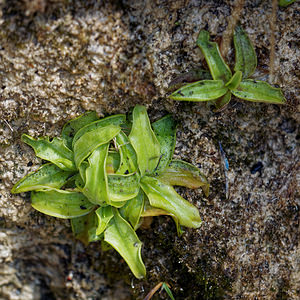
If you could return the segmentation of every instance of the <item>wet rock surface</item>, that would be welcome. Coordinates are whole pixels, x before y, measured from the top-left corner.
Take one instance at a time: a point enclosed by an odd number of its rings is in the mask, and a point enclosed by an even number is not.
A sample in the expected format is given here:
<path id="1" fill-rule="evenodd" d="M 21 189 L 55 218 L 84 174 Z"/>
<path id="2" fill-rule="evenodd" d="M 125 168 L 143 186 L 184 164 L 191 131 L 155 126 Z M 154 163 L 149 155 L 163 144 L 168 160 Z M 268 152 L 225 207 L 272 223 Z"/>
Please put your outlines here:
<path id="1" fill-rule="evenodd" d="M 268 1 L 156 1 L 69 1 L 59 0 L 9 1 L 0 0 L 0 274 L 0 299 L 143 299 L 151 288 L 161 281 L 170 283 L 176 299 L 296 299 L 300 298 L 299 235 L 299 183 L 296 176 L 299 171 L 299 36 L 300 3 L 296 3 L 286 8 L 278 8 L 274 25 L 275 48 L 274 75 L 269 77 L 272 2 Z M 156 218 L 137 233 L 144 244 L 143 256 L 147 270 L 147 279 L 139 281 L 133 277 L 125 263 L 115 251 L 103 252 L 98 242 L 85 247 L 73 238 L 68 221 L 47 217 L 31 209 L 29 194 L 11 195 L 10 190 L 15 182 L 42 164 L 31 149 L 20 141 L 21 134 L 58 136 L 65 122 L 87 110 L 96 110 L 99 116 L 128 112 L 136 103 L 145 104 L 153 121 L 167 113 L 172 113 L 179 123 L 175 156 L 199 166 L 211 183 L 211 195 L 206 199 L 200 190 L 177 189 L 181 194 L 199 208 L 203 223 L 200 229 L 186 229 L 182 237 L 177 237 L 174 224 L 169 217 Z M 200 103 L 179 103 L 166 99 L 169 83 L 178 75 L 203 66 L 203 58 L 195 43 L 199 30 L 206 28 L 219 43 L 239 4 L 243 7 L 238 18 L 253 42 L 258 56 L 258 68 L 254 76 L 271 81 L 282 88 L 288 101 L 288 105 L 280 106 L 241 102 L 234 98 L 226 110 L 220 113 L 213 113 L 210 107 Z M 221 144 L 229 163 L 229 169 L 225 175 L 220 149 Z M 224 50 L 230 65 L 234 64 L 232 46 Z M 168 299 L 162 292 L 157 298 Z"/>

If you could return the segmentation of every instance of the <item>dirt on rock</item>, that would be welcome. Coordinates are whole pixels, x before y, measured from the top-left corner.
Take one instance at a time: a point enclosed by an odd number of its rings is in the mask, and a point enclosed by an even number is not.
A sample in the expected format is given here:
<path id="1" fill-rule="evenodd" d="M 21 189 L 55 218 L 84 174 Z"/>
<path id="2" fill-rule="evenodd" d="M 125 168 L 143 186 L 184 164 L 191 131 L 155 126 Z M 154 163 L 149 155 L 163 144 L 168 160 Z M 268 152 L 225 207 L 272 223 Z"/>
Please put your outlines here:
<path id="1" fill-rule="evenodd" d="M 300 299 L 299 196 L 299 163 L 300 1 L 285 8 L 277 7 L 277 1 L 223 0 L 136 1 L 56 0 L 0 0 L 0 300 L 81 299 L 143 299 L 158 282 L 168 282 L 176 299 Z M 129 112 L 137 103 L 146 105 L 152 122 L 168 113 L 172 113 L 178 123 L 177 142 L 174 155 L 201 168 L 211 184 L 211 194 L 206 198 L 200 190 L 177 188 L 180 194 L 198 207 L 203 223 L 200 229 L 186 229 L 182 236 L 178 238 L 173 220 L 168 217 L 153 218 L 148 227 L 137 232 L 144 245 L 142 254 L 147 270 L 147 278 L 141 281 L 135 278 L 116 251 L 102 251 L 100 243 L 92 243 L 87 247 L 73 238 L 68 221 L 45 216 L 31 208 L 29 194 L 12 195 L 10 191 L 13 185 L 27 173 L 37 169 L 42 163 L 20 139 L 22 132 L 35 136 L 58 136 L 64 123 L 87 110 L 95 110 L 99 116 Z M 253 77 L 281 87 L 287 100 L 287 105 L 280 106 L 242 101 L 233 98 L 226 110 L 216 114 L 206 103 L 175 102 L 167 98 L 170 82 L 179 75 L 205 66 L 204 59 L 195 41 L 200 30 L 205 28 L 220 45 L 230 66 L 234 66 L 234 53 L 231 41 L 231 26 L 239 21 L 252 41 L 258 57 L 258 67 Z M 225 174 L 221 152 L 221 146 L 229 164 L 229 169 Z M 167 293 L 162 292 L 151 299 L 168 299 Z"/>

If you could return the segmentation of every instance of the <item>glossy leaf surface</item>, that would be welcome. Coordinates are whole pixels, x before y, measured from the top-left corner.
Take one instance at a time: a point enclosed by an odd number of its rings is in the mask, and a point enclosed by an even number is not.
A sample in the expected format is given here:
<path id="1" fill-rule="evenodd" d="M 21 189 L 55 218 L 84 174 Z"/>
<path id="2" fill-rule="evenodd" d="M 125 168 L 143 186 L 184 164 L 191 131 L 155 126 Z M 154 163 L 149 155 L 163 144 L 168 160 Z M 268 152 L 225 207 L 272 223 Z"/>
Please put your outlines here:
<path id="1" fill-rule="evenodd" d="M 140 105 L 136 105 L 133 111 L 133 123 L 131 131 L 129 137 L 129 139 L 137 155 L 138 165 L 142 176 L 146 173 L 152 173 L 156 167 L 159 160 L 160 154 L 160 145 L 151 127 L 147 112 L 145 107 Z"/>
<path id="2" fill-rule="evenodd" d="M 151 206 L 163 209 L 171 213 L 177 217 L 181 225 L 188 227 L 194 228 L 198 228 L 201 224 L 201 220 L 199 214 L 198 209 L 186 200 L 182 198 L 179 194 L 177 194 L 173 187 L 162 182 L 156 178 L 145 176 L 141 179 L 141 186 L 148 198 Z"/>
<path id="3" fill-rule="evenodd" d="M 109 151 L 108 154 L 106 162 L 106 170 L 107 174 L 115 174 L 118 169 L 120 165 L 120 154 L 117 152 L 113 151 Z"/>
<path id="4" fill-rule="evenodd" d="M 153 123 L 152 126 L 155 134 L 160 144 L 160 157 L 159 162 L 155 170 L 155 174 L 161 173 L 169 164 L 173 156 L 174 151 L 176 142 L 176 124 L 174 120 L 171 115 L 168 115 Z"/>
<path id="5" fill-rule="evenodd" d="M 73 191 L 59 190 L 49 190 L 51 191 L 46 191 L 32 192 L 31 194 L 32 206 L 37 210 L 45 214 L 56 217 L 61 218 L 68 219 L 77 217 L 85 215 L 89 213 L 95 206 L 81 193 Z"/>
<path id="6" fill-rule="evenodd" d="M 197 44 L 200 48 L 204 55 L 212 76 L 214 80 L 221 80 L 224 82 L 228 82 L 230 79 L 232 75 L 231 71 L 227 64 L 225 62 L 220 53 L 217 43 L 209 41 L 210 37 L 209 33 L 207 31 L 203 30 L 199 33 L 199 35 L 197 40 Z"/>
<path id="7" fill-rule="evenodd" d="M 73 155 L 72 151 L 67 148 L 64 144 L 62 140 L 58 138 L 55 138 L 50 142 L 48 137 L 41 138 L 35 139 L 29 136 L 30 135 L 23 134 L 21 138 L 23 142 L 29 145 L 34 149 L 36 156 L 37 156 L 43 159 L 51 162 L 56 165 L 63 170 L 68 171 L 76 170 L 76 168 L 73 159 Z"/>
<path id="8" fill-rule="evenodd" d="M 91 242 L 97 241 L 102 239 L 104 235 L 97 235 L 96 232 L 98 224 L 97 215 L 96 217 L 95 211 L 93 211 L 88 214 L 87 215 L 71 219 L 71 223 L 72 229 L 74 236 L 86 245 L 87 245 Z"/>
<path id="9" fill-rule="evenodd" d="M 78 131 L 75 135 L 73 139 L 72 143 L 73 149 L 75 144 L 84 134 L 85 134 L 99 130 L 101 128 L 112 125 L 119 126 L 125 122 L 126 120 L 126 116 L 121 114 L 117 115 L 115 115 L 100 119 L 100 120 L 93 122 L 85 126 L 79 130 Z"/>
<path id="10" fill-rule="evenodd" d="M 119 126 L 111 125 L 107 125 L 109 126 L 96 128 L 95 130 L 88 132 L 82 135 L 75 143 L 73 147 L 74 151 L 74 159 L 77 167 L 79 167 L 83 160 L 89 156 L 96 148 L 104 144 L 108 143 L 120 132 L 121 128 Z"/>
<path id="11" fill-rule="evenodd" d="M 15 184 L 11 191 L 13 193 L 17 193 L 26 192 L 34 190 L 38 190 L 56 188 L 58 189 L 64 185 L 67 180 L 73 173 L 72 171 L 64 171 L 55 165 L 50 163 L 42 166 L 37 170 L 33 172 L 28 174 Z"/>
<path id="12" fill-rule="evenodd" d="M 126 262 L 135 276 L 140 279 L 146 275 L 146 270 L 141 257 L 141 251 L 142 243 L 138 238 L 135 232 L 132 228 L 129 223 L 122 218 L 119 213 L 118 210 L 114 209 L 114 217 L 112 218 L 108 227 L 104 233 L 104 240 L 117 250 Z"/>
<path id="13" fill-rule="evenodd" d="M 102 205 L 109 202 L 108 191 L 107 179 L 106 168 L 106 159 L 108 151 L 109 144 L 104 144 L 95 149 L 88 159 L 89 164 L 85 172 L 86 175 L 84 188 L 81 190 L 84 194 L 92 203 Z"/>
<path id="14" fill-rule="evenodd" d="M 120 164 L 119 168 L 116 173 L 119 174 L 124 174 L 136 172 L 138 168 L 137 163 L 137 157 L 136 153 L 134 149 L 130 143 L 129 139 L 126 134 L 121 131 L 120 132 L 116 137 L 116 142 L 117 146 L 120 156 Z"/>
<path id="15" fill-rule="evenodd" d="M 297 0 L 279 0 L 279 6 L 285 7 L 295 2 Z"/>
<path id="16" fill-rule="evenodd" d="M 179 186 L 183 186 L 194 189 L 201 187 L 207 197 L 209 193 L 209 184 L 205 176 L 201 172 L 198 168 L 186 162 L 179 160 L 173 160 L 165 170 L 163 173 L 158 176 L 158 179 L 167 184 L 172 185 Z"/>
<path id="17" fill-rule="evenodd" d="M 88 112 L 84 114 L 75 119 L 71 120 L 64 125 L 62 132 L 62 138 L 66 146 L 70 149 L 72 149 L 72 141 L 76 133 L 82 128 L 88 124 L 97 120 L 98 120 L 98 118 L 96 112 Z"/>
<path id="18" fill-rule="evenodd" d="M 136 197 L 139 191 L 139 179 L 136 173 L 132 173 L 127 175 L 113 174 L 107 176 L 108 178 L 108 188 L 109 200 L 112 201 L 118 202 L 119 201 L 125 201 L 133 198 Z"/>
<path id="19" fill-rule="evenodd" d="M 107 206 L 105 207 L 99 207 L 95 212 L 98 220 L 98 224 L 96 232 L 97 235 L 99 235 L 103 233 L 107 227 L 110 221 L 113 217 L 114 216 L 112 207 L 111 206 Z"/>
<path id="20" fill-rule="evenodd" d="M 279 104 L 284 104 L 286 101 L 280 88 L 275 88 L 265 82 L 261 81 L 252 80 L 248 79 L 241 82 L 238 88 L 234 90 L 232 90 L 232 94 L 237 97 L 245 100 L 257 102 L 261 102 Z"/>
<path id="21" fill-rule="evenodd" d="M 255 51 L 251 42 L 249 38 L 242 28 L 242 27 L 238 25 L 235 27 L 233 39 L 235 50 L 235 65 L 234 70 L 235 72 L 240 71 L 241 71 L 243 75 L 243 79 L 245 79 L 251 76 L 254 72 L 256 68 L 257 64 L 257 57 Z"/>
<path id="22" fill-rule="evenodd" d="M 242 73 L 241 71 L 237 71 L 232 77 L 226 84 L 225 86 L 231 90 L 234 89 L 236 89 L 239 85 L 242 79 Z"/>
<path id="23" fill-rule="evenodd" d="M 200 81 L 186 85 L 181 88 L 170 95 L 169 98 L 180 101 L 207 101 L 216 99 L 224 95 L 229 89 L 225 86 L 223 80 L 204 80 Z"/>
<path id="24" fill-rule="evenodd" d="M 143 211 L 144 207 L 144 194 L 142 190 L 140 190 L 137 196 L 126 203 L 120 210 L 120 212 L 121 216 L 131 224 L 134 230 L 138 228 L 141 215 Z"/>

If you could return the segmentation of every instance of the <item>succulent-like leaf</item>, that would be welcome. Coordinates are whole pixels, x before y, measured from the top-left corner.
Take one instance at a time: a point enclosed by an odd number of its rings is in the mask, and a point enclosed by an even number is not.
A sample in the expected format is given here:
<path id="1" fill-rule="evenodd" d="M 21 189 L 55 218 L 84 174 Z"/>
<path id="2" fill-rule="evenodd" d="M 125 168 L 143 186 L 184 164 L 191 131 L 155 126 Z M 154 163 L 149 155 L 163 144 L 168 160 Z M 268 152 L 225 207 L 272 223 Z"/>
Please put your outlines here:
<path id="1" fill-rule="evenodd" d="M 59 190 L 52 190 L 48 191 L 41 191 L 35 192 L 34 190 L 31 194 L 32 206 L 37 210 L 45 214 L 56 217 L 60 218 L 69 219 L 85 215 L 94 209 L 95 205 L 90 202 L 83 194 L 75 191 Z"/>
<path id="2" fill-rule="evenodd" d="M 114 151 L 109 151 L 108 154 L 106 162 L 106 170 L 107 174 L 112 174 L 117 173 L 115 172 L 119 169 L 120 163 L 120 154 L 118 152 Z"/>
<path id="3" fill-rule="evenodd" d="M 64 171 L 60 169 L 60 168 L 53 164 L 47 163 L 49 164 L 45 164 L 35 171 L 30 173 L 17 182 L 14 186 L 11 191 L 13 193 L 20 193 L 35 190 L 49 189 L 54 188 L 58 189 L 64 185 L 68 179 L 75 172 L 71 171 Z"/>
<path id="4" fill-rule="evenodd" d="M 88 214 L 84 216 L 78 217 L 71 219 L 71 223 L 72 229 L 74 236 L 86 245 L 87 245 L 91 242 L 99 241 L 99 240 L 103 239 L 103 234 L 99 235 L 96 234 L 97 227 L 98 225 L 98 220 L 94 210 Z"/>
<path id="5" fill-rule="evenodd" d="M 156 167 L 160 157 L 160 145 L 151 127 L 147 112 L 145 107 L 137 104 L 133 110 L 133 123 L 131 131 L 129 137 L 129 139 L 137 155 L 138 165 L 140 171 L 142 176 L 146 173 L 151 174 Z"/>
<path id="6" fill-rule="evenodd" d="M 227 106 L 231 99 L 231 91 L 229 90 L 225 95 L 220 98 L 214 101 L 216 102 L 214 102 L 215 108 L 215 112 L 219 112 L 220 111 Z"/>
<path id="7" fill-rule="evenodd" d="M 226 84 L 225 86 L 231 90 L 234 89 L 236 89 L 239 85 L 242 79 L 242 72 L 240 71 L 236 71 L 234 75 L 232 77 Z"/>
<path id="8" fill-rule="evenodd" d="M 124 174 L 136 172 L 138 168 L 137 163 L 137 157 L 134 149 L 130 143 L 129 139 L 126 134 L 122 131 L 120 131 L 120 132 L 116 137 L 116 142 L 118 150 L 120 154 L 120 162 L 119 169 L 115 172 L 118 174 Z"/>
<path id="9" fill-rule="evenodd" d="M 188 227 L 197 228 L 201 226 L 201 220 L 199 214 L 198 209 L 186 200 L 182 198 L 179 194 L 177 194 L 173 187 L 164 183 L 156 178 L 147 176 L 143 176 L 141 180 L 141 186 L 148 198 L 151 206 L 163 209 L 170 213 L 174 215 L 178 218 L 181 225 Z"/>
<path id="10" fill-rule="evenodd" d="M 237 97 L 248 101 L 261 102 L 279 104 L 285 104 L 286 100 L 280 88 L 275 88 L 265 82 L 261 81 L 252 80 L 248 79 L 242 81 L 237 89 L 231 91 L 233 95 Z"/>
<path id="11" fill-rule="evenodd" d="M 155 174 L 161 173 L 169 164 L 173 156 L 174 151 L 176 142 L 176 124 L 174 120 L 171 115 L 168 115 L 160 119 L 152 124 L 153 129 L 156 136 L 160 144 L 160 158 L 157 166 L 155 170 Z"/>
<path id="12" fill-rule="evenodd" d="M 119 126 L 124 123 L 126 122 L 126 116 L 122 114 L 118 114 L 120 115 L 115 115 L 107 117 L 91 123 L 78 130 L 73 139 L 72 144 L 73 149 L 75 144 L 84 134 L 91 132 L 97 131 L 101 128 L 111 125 Z"/>
<path id="13" fill-rule="evenodd" d="M 127 201 L 125 205 L 119 210 L 122 217 L 129 222 L 132 226 L 134 230 L 138 230 L 137 229 L 139 225 L 140 218 L 144 208 L 144 194 L 141 188 L 137 196 L 129 201 Z"/>
<path id="14" fill-rule="evenodd" d="M 217 43 L 209 41 L 210 37 L 209 33 L 207 31 L 203 30 L 199 33 L 199 35 L 197 41 L 197 45 L 199 46 L 202 51 L 204 55 L 212 76 L 214 80 L 222 80 L 224 83 L 229 81 L 232 75 L 231 71 L 227 64 L 225 62 L 220 53 Z"/>
<path id="15" fill-rule="evenodd" d="M 255 51 L 251 42 L 249 38 L 242 28 L 242 27 L 238 25 L 235 27 L 233 41 L 234 41 L 235 53 L 235 64 L 234 71 L 236 72 L 241 70 L 243 79 L 245 79 L 251 76 L 254 72 L 256 68 L 257 64 L 257 59 Z"/>
<path id="16" fill-rule="evenodd" d="M 131 199 L 137 196 L 138 193 L 140 188 L 139 185 L 139 179 L 137 174 L 136 173 L 132 173 L 127 175 L 113 174 L 108 175 L 108 193 L 109 201 L 116 201 L 114 202 L 125 201 Z"/>
<path id="17" fill-rule="evenodd" d="M 89 156 L 95 149 L 104 144 L 108 143 L 120 132 L 121 128 L 115 125 L 109 125 L 104 127 L 99 127 L 91 131 L 85 133 L 73 144 L 74 154 L 74 158 L 76 166 L 79 167 L 83 160 Z"/>
<path id="18" fill-rule="evenodd" d="M 98 118 L 96 112 L 88 112 L 84 114 L 75 119 L 71 120 L 65 124 L 62 130 L 62 138 L 66 146 L 70 149 L 72 149 L 72 141 L 75 135 L 78 131 L 79 130 L 90 123 L 94 122 L 94 121 L 98 120 Z"/>
<path id="19" fill-rule="evenodd" d="M 205 176 L 201 172 L 198 168 L 184 161 L 178 160 L 172 160 L 168 167 L 164 171 L 163 173 L 158 176 L 158 179 L 163 182 L 170 185 L 184 186 L 193 189 L 201 187 L 207 197 L 209 193 L 209 184 Z"/>
<path id="20" fill-rule="evenodd" d="M 50 142 L 48 137 L 38 138 L 37 140 L 29 136 L 30 135 L 23 134 L 21 138 L 23 142 L 29 145 L 34 149 L 36 156 L 37 156 L 43 159 L 51 162 L 56 165 L 61 169 L 67 171 L 72 171 L 76 169 L 73 158 L 73 154 L 71 150 L 66 147 L 61 139 L 55 138 Z"/>
<path id="21" fill-rule="evenodd" d="M 99 207 L 95 212 L 97 216 L 98 220 L 98 224 L 96 232 L 97 235 L 99 235 L 103 233 L 107 227 L 110 221 L 113 217 L 114 216 L 113 212 L 113 208 L 111 206 L 107 206 L 105 207 Z"/>
<path id="22" fill-rule="evenodd" d="M 111 220 L 109 225 L 104 233 L 104 240 L 117 250 L 124 259 L 130 268 L 134 275 L 138 278 L 143 278 L 146 274 L 146 270 L 141 257 L 141 251 L 142 243 L 138 238 L 135 232 L 127 221 L 122 218 L 119 213 L 117 209 L 113 209 L 114 216 Z"/>
<path id="23" fill-rule="evenodd" d="M 224 95 L 229 89 L 225 86 L 223 80 L 204 80 L 186 85 L 181 88 L 170 95 L 169 98 L 180 101 L 207 101 L 216 99 Z"/>
<path id="24" fill-rule="evenodd" d="M 109 143 L 102 145 L 95 149 L 88 159 L 89 164 L 85 171 L 85 184 L 82 190 L 83 193 L 92 203 L 102 205 L 109 202 L 108 189 L 106 169 L 106 159 L 108 151 Z"/>

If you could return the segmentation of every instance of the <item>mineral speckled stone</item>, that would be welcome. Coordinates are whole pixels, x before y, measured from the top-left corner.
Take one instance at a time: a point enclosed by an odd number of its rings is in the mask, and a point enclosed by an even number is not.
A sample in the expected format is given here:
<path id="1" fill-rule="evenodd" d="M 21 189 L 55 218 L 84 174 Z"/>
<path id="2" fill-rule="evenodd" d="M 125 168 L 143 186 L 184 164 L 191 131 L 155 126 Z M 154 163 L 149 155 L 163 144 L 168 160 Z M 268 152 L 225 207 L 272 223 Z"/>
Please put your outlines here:
<path id="1" fill-rule="evenodd" d="M 297 147 L 299 136 L 299 41 L 300 3 L 296 2 L 285 8 L 278 8 L 274 24 L 275 54 L 272 79 L 270 75 L 271 29 L 272 1 L 128 1 L 0 0 L 0 299 L 143 299 L 150 290 L 161 281 L 170 283 L 175 299 L 300 299 L 299 236 L 299 198 L 296 175 L 299 171 L 299 153 Z M 98 242 L 87 247 L 72 238 L 70 224 L 66 221 L 47 217 L 31 209 L 29 195 L 25 194 L 11 196 L 10 191 L 15 182 L 41 165 L 31 149 L 20 141 L 21 132 L 36 136 L 58 136 L 64 123 L 87 110 L 96 110 L 99 116 L 115 113 L 127 113 L 137 103 L 147 105 L 152 122 L 172 112 L 179 123 L 175 156 L 199 166 L 211 183 L 211 195 L 206 199 L 201 191 L 178 188 L 179 193 L 198 207 L 203 223 L 200 229 L 187 229 L 181 238 L 177 237 L 175 225 L 169 217 L 154 218 L 138 232 L 143 244 L 143 256 L 148 272 L 148 279 L 139 281 L 134 279 L 125 263 L 115 251 L 103 252 Z M 288 105 L 280 106 L 240 102 L 235 98 L 224 112 L 215 114 L 204 103 L 179 103 L 166 99 L 169 83 L 178 75 L 204 66 L 200 50 L 196 47 L 196 38 L 200 29 L 206 29 L 219 44 L 240 4 L 243 8 L 237 18 L 253 42 L 258 58 L 258 68 L 253 76 L 281 87 L 288 101 Z M 219 144 L 220 142 L 230 165 L 225 177 Z M 229 65 L 234 66 L 234 52 L 230 46 L 224 50 Z M 264 166 L 257 172 L 251 172 L 253 166 L 259 162 Z M 169 299 L 163 292 L 159 297 Z"/>

